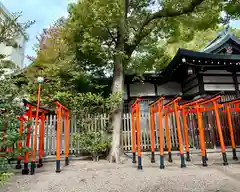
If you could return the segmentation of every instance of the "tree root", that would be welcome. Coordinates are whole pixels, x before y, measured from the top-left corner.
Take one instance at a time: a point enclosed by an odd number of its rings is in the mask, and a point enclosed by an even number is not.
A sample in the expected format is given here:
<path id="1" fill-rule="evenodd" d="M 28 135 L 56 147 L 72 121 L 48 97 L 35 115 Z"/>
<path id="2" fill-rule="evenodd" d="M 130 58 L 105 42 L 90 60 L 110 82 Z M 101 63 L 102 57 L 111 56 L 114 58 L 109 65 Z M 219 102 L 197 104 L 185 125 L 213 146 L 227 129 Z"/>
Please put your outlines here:
<path id="1" fill-rule="evenodd" d="M 119 149 L 112 149 L 109 154 L 108 157 L 108 161 L 111 163 L 123 164 L 124 160 L 124 159 L 125 158 L 121 157 L 121 153 Z"/>

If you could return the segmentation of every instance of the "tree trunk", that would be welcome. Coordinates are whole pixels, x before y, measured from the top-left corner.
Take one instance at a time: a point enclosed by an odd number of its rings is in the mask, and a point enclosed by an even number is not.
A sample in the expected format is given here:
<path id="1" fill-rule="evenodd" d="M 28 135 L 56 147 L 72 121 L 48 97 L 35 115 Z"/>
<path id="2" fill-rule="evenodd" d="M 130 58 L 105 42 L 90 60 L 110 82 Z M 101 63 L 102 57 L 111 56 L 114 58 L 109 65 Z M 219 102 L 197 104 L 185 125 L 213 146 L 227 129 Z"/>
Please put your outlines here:
<path id="1" fill-rule="evenodd" d="M 116 93 L 119 92 L 123 93 L 124 89 L 124 79 L 123 68 L 123 64 L 124 58 L 123 60 L 125 34 L 126 10 L 125 11 L 126 4 L 129 0 L 124 0 L 122 5 L 123 7 L 123 13 L 122 18 L 119 22 L 118 30 L 117 35 L 117 40 L 115 48 L 116 52 L 114 58 L 114 67 L 113 76 L 112 93 Z M 122 101 L 116 109 L 112 115 L 112 124 L 113 128 L 112 143 L 112 147 L 109 154 L 109 161 L 112 162 L 121 163 L 120 155 L 121 153 L 121 145 L 120 141 L 121 135 L 122 119 L 123 99 Z"/>
<path id="2" fill-rule="evenodd" d="M 120 139 L 121 135 L 122 119 L 122 115 L 123 103 L 122 101 L 112 115 L 112 124 L 113 128 L 112 143 L 112 147 L 109 154 L 109 161 L 112 162 L 121 163 L 120 156 L 121 152 Z M 122 60 L 121 55 L 117 55 L 116 57 L 115 55 L 115 65 L 113 83 L 112 88 L 112 92 L 115 93 L 122 91 L 123 93 L 124 87 L 124 81 L 122 67 Z"/>

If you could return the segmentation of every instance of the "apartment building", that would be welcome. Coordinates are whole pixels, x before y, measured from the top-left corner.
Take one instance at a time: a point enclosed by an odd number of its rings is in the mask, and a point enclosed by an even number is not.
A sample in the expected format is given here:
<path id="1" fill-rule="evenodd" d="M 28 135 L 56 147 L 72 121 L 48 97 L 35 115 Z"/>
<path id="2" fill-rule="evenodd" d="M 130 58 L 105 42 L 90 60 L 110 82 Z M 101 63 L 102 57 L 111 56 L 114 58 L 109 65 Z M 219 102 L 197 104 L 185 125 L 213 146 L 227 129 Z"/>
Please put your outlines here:
<path id="1" fill-rule="evenodd" d="M 5 61 L 6 60 L 8 60 L 13 62 L 16 66 L 16 67 L 23 68 L 24 68 L 24 56 L 26 44 L 26 42 L 28 39 L 28 38 L 24 33 L 20 33 L 15 39 L 15 43 L 16 42 L 18 46 L 15 48 L 2 43 L 0 45 L 0 54 L 2 54 L 6 55 Z M 0 0 L 0 20 L 3 20 L 7 18 L 11 18 L 12 16 L 11 14 L 6 8 Z"/>

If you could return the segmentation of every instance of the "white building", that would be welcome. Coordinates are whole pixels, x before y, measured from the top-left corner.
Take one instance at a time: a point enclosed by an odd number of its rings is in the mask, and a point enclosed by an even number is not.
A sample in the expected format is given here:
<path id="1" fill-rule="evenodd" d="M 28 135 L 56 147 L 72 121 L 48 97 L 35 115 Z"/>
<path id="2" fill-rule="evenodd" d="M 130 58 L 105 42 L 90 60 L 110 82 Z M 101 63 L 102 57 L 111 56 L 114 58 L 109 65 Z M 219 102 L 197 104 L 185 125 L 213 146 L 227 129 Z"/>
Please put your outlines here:
<path id="1" fill-rule="evenodd" d="M 2 54 L 6 55 L 5 61 L 6 60 L 8 60 L 13 62 L 16 66 L 20 68 L 24 68 L 24 54 L 25 50 L 26 42 L 28 39 L 28 38 L 24 33 L 20 33 L 18 37 L 16 37 L 15 42 L 16 42 L 18 46 L 17 48 L 13 48 L 12 46 L 8 46 L 5 44 L 1 43 L 0 46 L 0 54 Z M 3 20 L 7 18 L 11 18 L 12 16 L 11 14 L 1 2 L 0 3 L 0 19 Z"/>

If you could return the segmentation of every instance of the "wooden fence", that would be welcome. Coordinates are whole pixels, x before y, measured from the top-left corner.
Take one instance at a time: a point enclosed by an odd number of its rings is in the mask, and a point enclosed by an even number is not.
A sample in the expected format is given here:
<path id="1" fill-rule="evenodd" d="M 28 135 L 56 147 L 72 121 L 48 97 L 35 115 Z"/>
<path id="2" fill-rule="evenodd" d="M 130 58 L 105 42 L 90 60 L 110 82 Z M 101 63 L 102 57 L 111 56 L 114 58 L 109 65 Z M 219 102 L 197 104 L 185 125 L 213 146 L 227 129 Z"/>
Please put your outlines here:
<path id="1" fill-rule="evenodd" d="M 57 120 L 55 115 L 49 115 L 45 123 L 45 128 L 44 147 L 45 155 L 54 155 L 56 150 L 56 120 Z M 122 120 L 123 127 L 122 125 L 121 141 L 122 149 L 125 151 L 132 151 L 131 134 L 131 113 L 124 113 Z M 141 120 L 140 124 L 141 128 L 141 139 L 142 147 L 141 145 L 143 151 L 149 151 L 151 148 L 151 138 L 149 126 L 149 113 L 141 113 Z M 92 120 L 88 123 L 87 130 L 100 130 L 106 128 L 107 124 L 108 124 L 109 118 L 105 113 L 100 115 L 94 115 L 87 117 Z M 74 148 L 73 143 L 73 133 L 80 133 L 82 130 L 77 126 L 76 119 L 72 118 L 69 122 L 70 128 L 69 149 L 70 153 L 74 154 L 79 153 L 79 148 Z M 175 122 L 170 116 L 169 120 L 169 124 L 171 131 L 172 147 L 173 149 L 178 147 L 177 135 L 175 126 Z M 65 131 L 66 130 L 62 129 L 62 133 L 61 150 L 63 154 L 65 150 L 64 147 L 64 142 L 65 138 L 64 137 Z M 159 129 L 155 129 L 155 148 L 157 149 L 159 145 L 158 130 Z M 32 133 L 30 142 L 33 147 L 33 135 Z M 38 132 L 37 142 L 37 146 L 39 141 L 39 134 Z M 35 124 L 33 120 L 33 128 Z M 62 124 L 65 124 L 64 120 Z M 39 148 L 37 147 L 37 153 Z M 163 123 L 164 125 L 164 120 Z"/>
<path id="2" fill-rule="evenodd" d="M 49 115 L 45 121 L 45 126 L 44 147 L 44 152 L 46 156 L 49 155 L 55 155 L 56 149 L 56 136 L 57 116 L 55 115 Z M 87 115 L 85 119 L 90 119 L 90 123 L 89 121 L 88 124 L 85 129 L 94 131 L 105 128 L 106 127 L 109 120 L 109 118 L 106 114 L 103 114 L 99 115 Z M 83 131 L 77 125 L 77 123 L 76 118 L 72 117 L 69 121 L 69 126 L 70 124 L 69 131 L 69 152 L 70 154 L 74 154 L 79 153 L 79 149 L 78 148 L 74 148 L 73 143 L 73 137 L 74 133 L 79 133 Z M 64 153 L 65 151 L 65 143 L 64 145 L 65 139 L 65 132 L 64 125 L 66 124 L 65 120 L 62 120 L 61 141 L 61 152 Z M 39 151 L 39 130 L 38 128 L 37 139 L 37 154 Z M 31 134 L 31 138 L 30 143 L 31 147 L 33 147 L 33 134 Z M 35 118 L 32 123 L 32 127 L 36 126 L 35 125 Z M 40 125 L 40 120 L 39 122 L 39 127 Z"/>
<path id="3" fill-rule="evenodd" d="M 45 127 L 44 150 L 46 155 L 54 155 L 56 150 L 56 116 L 50 115 L 45 122 Z M 210 112 L 207 114 L 203 114 L 204 126 L 205 130 L 206 148 L 212 148 L 218 146 L 218 140 L 216 128 L 215 118 L 214 113 Z M 141 145 L 142 151 L 151 151 L 151 135 L 150 128 L 149 113 L 144 112 L 140 114 L 141 116 L 141 120 L 140 124 L 141 130 Z M 122 119 L 121 146 L 124 151 L 132 151 L 131 134 L 131 113 L 124 113 Z M 190 147 L 198 149 L 200 148 L 197 122 L 197 116 L 193 114 L 188 116 L 189 142 Z M 99 130 L 104 129 L 108 124 L 109 118 L 105 113 L 100 115 L 88 115 L 87 118 L 89 119 L 87 130 Z M 69 146 L 70 153 L 74 154 L 79 153 L 79 149 L 73 147 L 73 134 L 78 133 L 82 131 L 77 125 L 76 118 L 72 118 L 69 123 L 70 127 L 70 131 Z M 171 144 L 173 150 L 178 150 L 178 142 L 176 126 L 175 118 L 173 114 L 169 114 L 169 125 L 171 136 Z M 224 136 L 225 144 L 230 146 L 229 133 L 228 126 L 226 122 L 226 116 L 220 110 L 220 114 L 222 122 L 222 127 Z M 236 133 L 240 131 L 240 121 L 239 114 L 233 114 L 233 121 L 235 132 Z M 159 140 L 158 135 L 159 132 L 157 124 L 157 118 L 156 116 L 155 137 L 155 149 L 158 150 L 159 146 Z M 64 152 L 64 128 L 62 131 L 62 137 L 61 148 L 63 154 Z M 163 131 L 165 140 L 164 147 L 165 149 L 166 147 L 165 122 L 163 117 Z M 240 140 L 237 133 L 236 137 L 236 144 L 240 146 Z M 184 140 L 183 127 L 181 125 L 182 131 L 182 136 Z M 31 138 L 31 146 L 33 139 L 33 135 Z M 65 124 L 64 120 L 62 124 Z M 182 124 L 182 119 L 180 119 Z M 33 126 L 35 125 L 33 121 Z"/>

